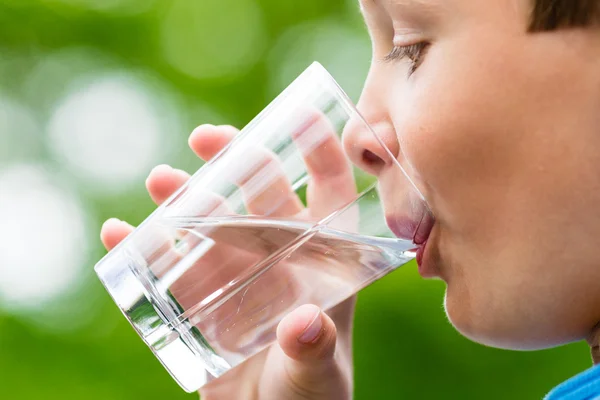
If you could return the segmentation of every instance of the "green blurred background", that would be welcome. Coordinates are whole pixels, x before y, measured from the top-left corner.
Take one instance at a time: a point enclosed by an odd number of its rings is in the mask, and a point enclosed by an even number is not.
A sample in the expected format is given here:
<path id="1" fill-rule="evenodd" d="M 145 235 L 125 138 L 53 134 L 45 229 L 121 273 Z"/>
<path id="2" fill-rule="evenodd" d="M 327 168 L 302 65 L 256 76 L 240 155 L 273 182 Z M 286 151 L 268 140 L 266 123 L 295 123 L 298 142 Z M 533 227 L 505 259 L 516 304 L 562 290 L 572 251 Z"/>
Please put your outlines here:
<path id="1" fill-rule="evenodd" d="M 0 399 L 190 399 L 198 396 L 183 393 L 133 331 L 93 275 L 92 265 L 105 254 L 97 237 L 102 221 L 113 215 L 136 225 L 155 208 L 144 190 L 144 178 L 155 164 L 166 163 L 193 172 L 202 164 L 187 150 L 187 134 L 200 123 L 244 125 L 314 59 L 325 65 L 356 101 L 369 65 L 370 44 L 355 0 L 3 0 L 0 4 Z M 523 353 L 494 350 L 469 342 L 454 331 L 443 314 L 443 283 L 422 281 L 411 263 L 370 287 L 359 295 L 355 339 L 356 399 L 539 399 L 554 385 L 591 365 L 586 347 L 583 343 L 542 352 Z"/>

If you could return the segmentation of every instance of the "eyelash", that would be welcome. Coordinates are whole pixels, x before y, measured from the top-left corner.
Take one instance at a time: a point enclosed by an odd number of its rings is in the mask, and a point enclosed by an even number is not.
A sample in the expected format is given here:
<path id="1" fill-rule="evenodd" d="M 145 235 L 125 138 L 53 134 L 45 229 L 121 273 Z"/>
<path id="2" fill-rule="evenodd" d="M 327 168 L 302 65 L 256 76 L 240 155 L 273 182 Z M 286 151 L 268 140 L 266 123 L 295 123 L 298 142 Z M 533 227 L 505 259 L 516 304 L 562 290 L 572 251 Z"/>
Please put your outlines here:
<path id="1" fill-rule="evenodd" d="M 424 42 L 418 43 L 406 46 L 394 46 L 390 53 L 383 58 L 383 62 L 391 62 L 397 60 L 407 59 L 410 60 L 409 76 L 413 74 L 420 65 L 421 64 L 424 53 L 428 46 L 428 43 Z"/>

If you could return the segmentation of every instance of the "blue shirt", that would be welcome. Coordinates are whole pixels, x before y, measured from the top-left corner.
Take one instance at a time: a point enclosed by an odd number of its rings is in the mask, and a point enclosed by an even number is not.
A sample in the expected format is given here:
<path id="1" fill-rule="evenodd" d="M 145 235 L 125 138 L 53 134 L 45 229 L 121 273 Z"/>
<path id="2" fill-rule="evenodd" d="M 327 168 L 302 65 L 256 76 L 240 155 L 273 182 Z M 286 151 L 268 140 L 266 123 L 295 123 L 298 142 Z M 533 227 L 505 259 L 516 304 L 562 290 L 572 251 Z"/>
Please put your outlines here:
<path id="1" fill-rule="evenodd" d="M 553 389 L 544 400 L 600 400 L 600 364 L 570 379 Z"/>

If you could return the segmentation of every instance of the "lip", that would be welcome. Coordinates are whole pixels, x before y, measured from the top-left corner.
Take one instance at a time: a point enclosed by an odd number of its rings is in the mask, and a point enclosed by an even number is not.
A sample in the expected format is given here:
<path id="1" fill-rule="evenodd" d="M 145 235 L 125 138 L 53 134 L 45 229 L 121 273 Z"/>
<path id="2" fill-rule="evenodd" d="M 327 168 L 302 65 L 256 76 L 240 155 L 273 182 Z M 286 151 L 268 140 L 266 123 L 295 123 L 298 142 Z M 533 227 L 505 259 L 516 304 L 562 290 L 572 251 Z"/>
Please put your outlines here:
<path id="1" fill-rule="evenodd" d="M 387 225 L 396 237 L 406 240 L 412 240 L 412 242 L 418 246 L 422 245 L 427 241 L 435 223 L 435 220 L 433 216 L 428 210 L 424 210 L 420 220 L 414 220 L 409 218 L 403 217 L 388 216 L 386 219 Z"/>
<path id="2" fill-rule="evenodd" d="M 427 250 L 429 248 L 427 245 L 428 241 L 426 240 L 422 245 L 417 248 L 416 253 L 416 260 L 418 267 L 418 271 L 420 275 L 424 278 L 433 278 L 438 276 L 432 264 L 429 259 L 428 254 L 429 254 Z"/>
<path id="3" fill-rule="evenodd" d="M 422 245 L 424 246 L 429 238 L 432 230 L 435 223 L 435 220 L 432 214 L 427 210 L 425 210 L 422 218 L 414 233 L 413 240 L 414 243 L 421 246 Z"/>
<path id="4" fill-rule="evenodd" d="M 391 216 L 386 216 L 386 222 L 388 226 L 394 235 L 401 239 L 408 240 L 412 240 L 420 224 L 420 221 L 415 221 L 411 219 L 407 218 L 402 218 Z"/>
<path id="5" fill-rule="evenodd" d="M 427 240 L 423 245 L 419 246 L 416 250 L 416 261 L 420 269 L 423 263 L 423 258 L 427 243 Z"/>
<path id="6" fill-rule="evenodd" d="M 415 258 L 419 268 L 419 274 L 425 278 L 431 278 L 437 276 L 429 259 L 427 250 L 430 246 L 427 245 L 432 231 L 435 224 L 435 219 L 429 210 L 425 210 L 423 215 L 420 221 L 416 221 L 406 218 L 400 218 L 388 217 L 387 222 L 390 229 L 397 237 L 407 240 L 412 240 L 417 247 L 414 250 L 416 254 Z"/>

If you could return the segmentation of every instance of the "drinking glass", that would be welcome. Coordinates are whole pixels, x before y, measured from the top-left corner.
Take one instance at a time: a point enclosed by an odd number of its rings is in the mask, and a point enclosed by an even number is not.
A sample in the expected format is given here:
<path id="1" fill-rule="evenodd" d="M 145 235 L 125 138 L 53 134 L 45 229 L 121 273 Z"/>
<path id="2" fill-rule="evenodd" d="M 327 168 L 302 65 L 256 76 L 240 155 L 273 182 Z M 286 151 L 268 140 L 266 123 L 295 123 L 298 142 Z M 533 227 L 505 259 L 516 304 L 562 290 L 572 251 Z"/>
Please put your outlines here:
<path id="1" fill-rule="evenodd" d="M 286 314 L 303 304 L 312 303 L 326 310 L 338 304 L 366 286 L 414 258 L 420 229 L 431 217 L 423 198 L 394 156 L 369 126 L 337 83 L 320 64 L 314 63 L 253 120 L 216 156 L 200 168 L 185 185 L 160 206 L 133 232 L 96 265 L 95 271 L 117 305 L 147 345 L 184 390 L 191 392 L 255 355 L 275 341 L 277 325 Z M 394 193 L 386 194 L 384 211 L 376 178 L 351 165 L 350 154 L 361 150 L 360 142 L 369 141 L 369 154 L 358 154 L 368 158 L 375 154 L 386 167 L 386 178 L 394 182 Z"/>

